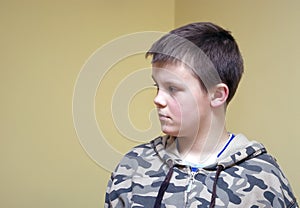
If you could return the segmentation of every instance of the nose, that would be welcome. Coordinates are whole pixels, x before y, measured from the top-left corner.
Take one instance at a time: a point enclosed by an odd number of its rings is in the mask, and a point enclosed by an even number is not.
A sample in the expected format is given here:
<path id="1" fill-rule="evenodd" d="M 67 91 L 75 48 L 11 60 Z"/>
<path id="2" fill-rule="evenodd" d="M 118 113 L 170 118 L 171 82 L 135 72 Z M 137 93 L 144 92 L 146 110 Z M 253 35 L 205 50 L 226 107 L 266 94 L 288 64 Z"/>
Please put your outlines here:
<path id="1" fill-rule="evenodd" d="M 164 93 L 162 92 L 164 91 L 159 90 L 158 89 L 157 94 L 154 99 L 154 104 L 155 104 L 157 108 L 162 108 L 166 107 L 167 104 Z"/>

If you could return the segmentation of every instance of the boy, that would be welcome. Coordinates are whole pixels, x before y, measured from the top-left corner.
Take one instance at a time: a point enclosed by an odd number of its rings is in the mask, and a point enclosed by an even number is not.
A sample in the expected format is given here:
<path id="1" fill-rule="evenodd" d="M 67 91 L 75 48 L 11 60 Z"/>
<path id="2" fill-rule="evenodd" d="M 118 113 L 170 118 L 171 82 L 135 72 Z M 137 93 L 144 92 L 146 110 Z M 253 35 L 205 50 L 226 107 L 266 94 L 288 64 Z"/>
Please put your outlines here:
<path id="1" fill-rule="evenodd" d="M 289 184 L 276 162 L 267 152 L 263 145 L 254 141 L 250 141 L 241 134 L 234 135 L 227 131 L 225 125 L 226 107 L 234 95 L 243 72 L 243 61 L 236 42 L 229 32 L 211 23 L 193 23 L 174 30 L 154 43 L 145 56 L 152 56 L 152 76 L 157 88 L 157 94 L 154 100 L 157 109 L 162 131 L 166 135 L 157 138 L 148 143 L 136 147 L 124 157 L 112 175 L 107 188 L 105 207 L 247 207 L 298 207 L 297 203 Z"/>

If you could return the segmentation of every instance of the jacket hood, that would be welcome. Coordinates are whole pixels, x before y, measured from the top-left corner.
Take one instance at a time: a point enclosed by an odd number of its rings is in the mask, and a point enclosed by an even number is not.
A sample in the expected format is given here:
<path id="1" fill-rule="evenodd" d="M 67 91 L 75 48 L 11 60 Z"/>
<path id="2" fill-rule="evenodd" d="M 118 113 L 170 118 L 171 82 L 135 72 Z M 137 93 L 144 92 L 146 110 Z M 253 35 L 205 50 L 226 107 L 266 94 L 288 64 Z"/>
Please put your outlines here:
<path id="1" fill-rule="evenodd" d="M 216 167 L 221 165 L 224 169 L 233 166 L 238 163 L 245 160 L 255 157 L 261 154 L 266 152 L 265 148 L 262 144 L 255 141 L 250 141 L 242 134 L 237 134 L 232 142 L 229 143 L 229 144 L 221 155 L 221 156 L 205 164 L 204 169 L 215 169 Z M 160 158 L 167 163 L 170 167 L 176 164 L 179 165 L 187 165 L 182 159 L 178 151 L 177 146 L 176 138 L 166 135 L 155 139 L 152 143 L 154 149 Z"/>
<path id="2" fill-rule="evenodd" d="M 253 141 L 250 142 L 243 134 L 239 134 L 234 137 L 234 142 L 229 142 L 233 139 L 229 139 L 229 140 L 221 152 L 222 153 L 219 157 L 211 155 L 216 159 L 209 158 L 209 162 L 205 164 L 202 168 L 208 170 L 216 171 L 213 184 L 213 188 L 211 197 L 210 208 L 215 207 L 216 195 L 217 183 L 220 173 L 225 169 L 245 160 L 250 159 L 259 155 L 266 152 L 266 151 L 263 145 L 257 142 Z M 173 169 L 174 166 L 189 166 L 188 162 L 182 160 L 178 151 L 177 146 L 176 138 L 169 136 L 163 136 L 165 137 L 160 137 L 152 141 L 153 148 L 157 154 L 169 167 L 168 173 L 167 174 L 159 189 L 158 194 L 156 198 L 154 208 L 157 208 L 161 207 L 162 197 L 163 199 L 164 194 L 168 187 L 174 170 Z"/>

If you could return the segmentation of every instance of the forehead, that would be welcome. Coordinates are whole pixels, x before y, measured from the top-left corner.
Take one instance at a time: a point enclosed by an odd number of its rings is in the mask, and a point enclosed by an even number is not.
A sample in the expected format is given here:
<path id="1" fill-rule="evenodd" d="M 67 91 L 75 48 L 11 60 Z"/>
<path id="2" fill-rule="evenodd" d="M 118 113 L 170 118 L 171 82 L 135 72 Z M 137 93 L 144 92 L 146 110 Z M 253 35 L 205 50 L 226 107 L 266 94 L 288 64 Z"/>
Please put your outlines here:
<path id="1" fill-rule="evenodd" d="M 157 62 L 152 64 L 152 77 L 155 79 L 169 79 L 169 78 L 182 80 L 183 81 L 195 79 L 197 79 L 196 75 L 193 72 L 193 71 L 184 64 L 180 62 Z"/>

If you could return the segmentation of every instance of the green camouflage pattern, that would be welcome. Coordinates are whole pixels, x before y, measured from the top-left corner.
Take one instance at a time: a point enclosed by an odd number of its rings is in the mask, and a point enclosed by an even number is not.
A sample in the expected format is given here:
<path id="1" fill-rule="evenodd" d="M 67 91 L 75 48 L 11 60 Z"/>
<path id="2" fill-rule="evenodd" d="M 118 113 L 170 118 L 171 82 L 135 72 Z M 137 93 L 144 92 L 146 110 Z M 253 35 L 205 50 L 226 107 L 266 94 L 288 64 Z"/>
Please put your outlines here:
<path id="1" fill-rule="evenodd" d="M 209 167 L 200 169 L 196 172 L 191 172 L 190 167 L 184 164 L 177 152 L 175 138 L 166 136 L 159 137 L 148 143 L 136 147 L 126 154 L 112 174 L 107 189 L 105 203 L 104 207 L 132 207 L 136 208 L 141 207 L 153 207 L 160 187 L 165 178 L 167 173 L 170 168 L 174 168 L 170 183 L 164 195 L 161 206 L 170 208 L 199 207 L 203 208 L 209 207 L 213 188 L 214 179 L 216 172 L 216 164 L 221 165 L 226 168 L 221 172 L 217 183 L 215 207 L 245 208 L 274 207 L 279 208 L 283 207 L 294 208 L 298 207 L 297 203 L 288 181 L 280 169 L 274 158 L 268 154 L 262 144 L 255 142 L 250 142 L 242 135 L 236 135 L 235 142 L 241 140 L 240 144 L 230 147 L 226 154 Z"/>

